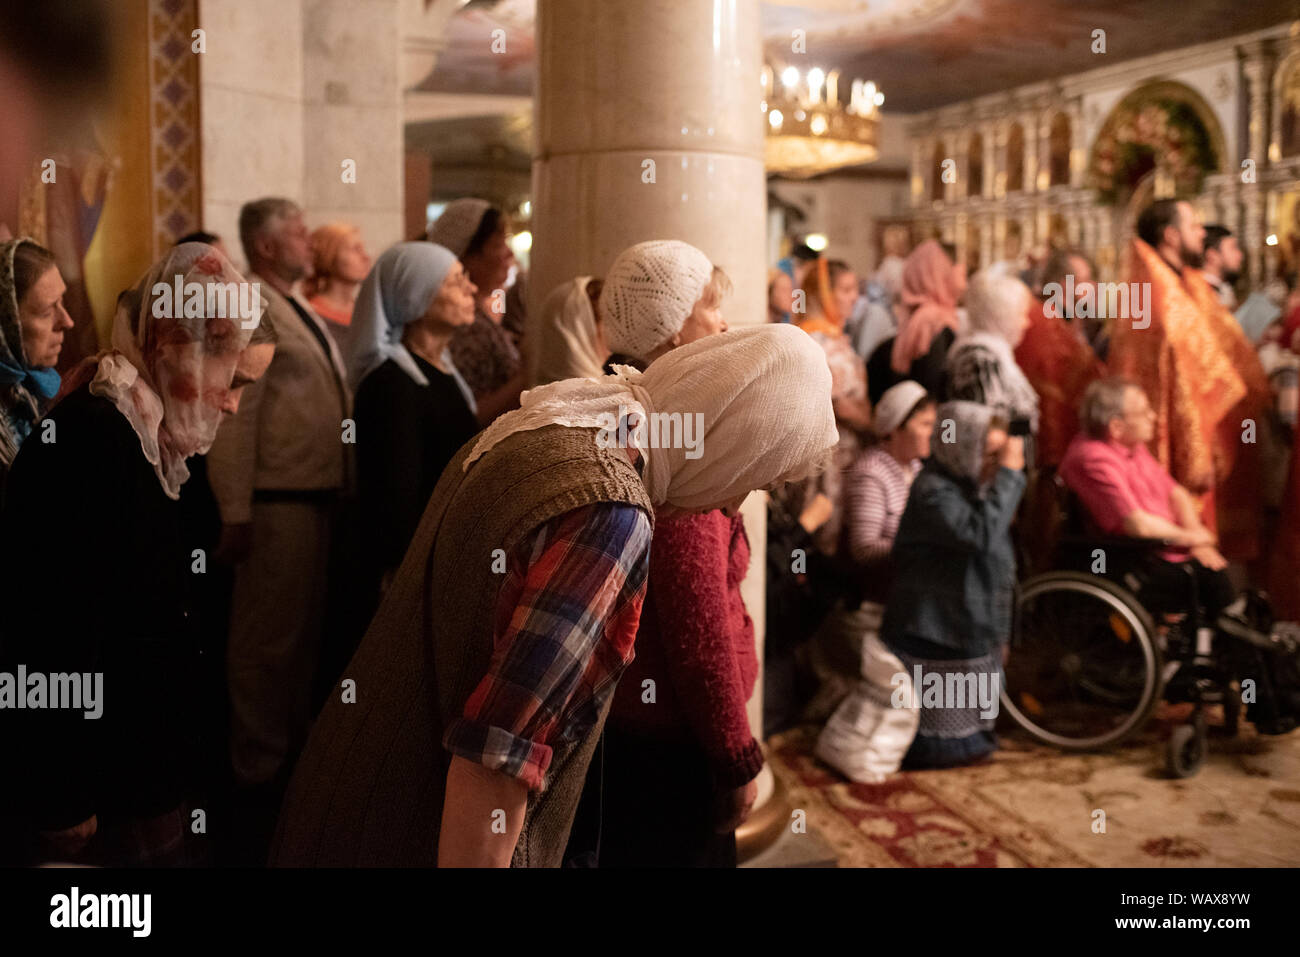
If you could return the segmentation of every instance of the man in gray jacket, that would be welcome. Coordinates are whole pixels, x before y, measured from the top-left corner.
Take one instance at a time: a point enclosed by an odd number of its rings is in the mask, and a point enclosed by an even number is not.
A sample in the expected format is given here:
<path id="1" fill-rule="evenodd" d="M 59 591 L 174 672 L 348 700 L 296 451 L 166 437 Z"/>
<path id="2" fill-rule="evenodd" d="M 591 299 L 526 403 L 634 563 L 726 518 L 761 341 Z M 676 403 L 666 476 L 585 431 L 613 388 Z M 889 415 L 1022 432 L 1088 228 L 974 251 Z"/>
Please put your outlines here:
<path id="1" fill-rule="evenodd" d="M 264 198 L 243 206 L 238 229 L 249 267 L 249 282 L 261 282 L 261 294 L 270 304 L 265 317 L 279 338 L 275 356 L 264 378 L 247 389 L 237 415 L 224 425 L 208 456 L 210 481 L 222 515 L 223 533 L 216 557 L 236 564 L 227 660 L 231 711 L 231 752 L 236 781 L 243 786 L 273 782 L 305 738 L 310 720 L 310 692 L 320 650 L 327 586 L 328 561 L 337 499 L 348 484 L 350 437 L 345 434 L 351 401 L 340 353 L 322 322 L 295 290 L 311 264 L 309 238 L 300 209 L 287 199 Z"/>

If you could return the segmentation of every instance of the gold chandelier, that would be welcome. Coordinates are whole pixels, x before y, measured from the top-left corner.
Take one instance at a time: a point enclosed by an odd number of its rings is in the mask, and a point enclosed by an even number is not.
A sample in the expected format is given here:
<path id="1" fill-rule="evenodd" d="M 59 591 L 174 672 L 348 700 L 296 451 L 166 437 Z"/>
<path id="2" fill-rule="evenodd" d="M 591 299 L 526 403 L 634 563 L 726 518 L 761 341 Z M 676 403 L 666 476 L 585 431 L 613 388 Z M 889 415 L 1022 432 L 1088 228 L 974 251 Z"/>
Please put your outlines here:
<path id="1" fill-rule="evenodd" d="M 777 73 L 769 64 L 762 71 L 763 98 L 762 109 L 766 123 L 766 142 L 765 155 L 767 171 L 795 178 L 806 178 L 836 169 L 875 161 L 878 155 L 879 108 L 885 99 L 873 82 L 852 81 L 847 102 L 840 100 L 840 71 L 823 72 L 819 67 L 803 73 L 791 65 Z"/>

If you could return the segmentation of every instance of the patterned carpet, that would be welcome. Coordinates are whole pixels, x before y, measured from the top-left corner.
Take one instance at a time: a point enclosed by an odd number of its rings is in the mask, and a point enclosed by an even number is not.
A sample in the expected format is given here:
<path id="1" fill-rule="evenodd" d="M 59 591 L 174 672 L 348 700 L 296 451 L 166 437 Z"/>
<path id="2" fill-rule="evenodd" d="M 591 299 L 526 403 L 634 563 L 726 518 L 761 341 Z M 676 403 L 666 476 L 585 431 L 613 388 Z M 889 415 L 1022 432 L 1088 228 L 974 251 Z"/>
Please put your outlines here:
<path id="1" fill-rule="evenodd" d="M 1300 866 L 1300 729 L 1282 737 L 1259 737 L 1245 722 L 1239 739 L 1210 738 L 1210 752 L 1196 777 L 1172 781 L 1164 773 L 1163 743 L 1171 726 L 1181 721 L 1189 706 L 1166 706 L 1142 734 L 1117 751 L 1099 754 L 1066 754 L 1011 734 L 1001 736 L 1003 749 L 982 765 L 954 770 L 899 773 L 879 785 L 852 784 L 811 756 L 817 729 L 806 726 L 769 739 L 772 768 L 790 791 L 791 806 L 807 811 L 807 821 L 833 848 L 840 867 L 859 867 Z"/>

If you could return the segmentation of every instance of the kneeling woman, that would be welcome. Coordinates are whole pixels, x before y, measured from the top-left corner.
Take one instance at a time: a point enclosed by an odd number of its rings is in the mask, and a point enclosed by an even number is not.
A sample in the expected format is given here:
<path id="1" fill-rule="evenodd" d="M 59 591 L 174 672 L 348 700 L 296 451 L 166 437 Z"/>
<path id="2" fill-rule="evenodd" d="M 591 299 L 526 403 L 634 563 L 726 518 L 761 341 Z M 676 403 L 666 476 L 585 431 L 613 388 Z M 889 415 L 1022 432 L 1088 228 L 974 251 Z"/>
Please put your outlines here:
<path id="1" fill-rule="evenodd" d="M 962 400 L 941 405 L 937 413 L 939 441 L 932 444 L 932 456 L 915 480 L 892 549 L 895 577 L 882 628 L 882 639 L 901 660 L 910 679 L 919 667 L 923 679 L 913 689 L 921 709 L 919 731 L 903 762 L 903 768 L 947 767 L 971 762 L 997 749 L 993 727 L 1001 684 L 1001 661 L 1010 633 L 1015 564 L 1009 529 L 1025 486 L 1022 439 L 1007 436 L 1007 423 L 988 407 Z M 937 707 L 924 693 L 934 674 L 946 689 L 963 688 L 962 700 L 944 698 Z"/>

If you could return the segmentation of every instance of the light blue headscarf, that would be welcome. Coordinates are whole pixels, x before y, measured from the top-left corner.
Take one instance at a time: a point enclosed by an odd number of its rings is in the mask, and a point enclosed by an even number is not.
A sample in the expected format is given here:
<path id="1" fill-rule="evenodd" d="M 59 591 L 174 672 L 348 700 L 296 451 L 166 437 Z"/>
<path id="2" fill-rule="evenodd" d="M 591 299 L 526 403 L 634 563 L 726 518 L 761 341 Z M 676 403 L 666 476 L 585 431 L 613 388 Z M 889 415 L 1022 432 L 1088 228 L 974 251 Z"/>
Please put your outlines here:
<path id="1" fill-rule="evenodd" d="M 423 316 L 456 261 L 452 252 L 441 246 L 423 241 L 397 243 L 379 256 L 359 289 L 346 342 L 346 365 L 351 386 L 355 391 L 367 375 L 390 358 L 419 385 L 427 386 L 429 381 L 401 341 L 405 327 Z M 442 358 L 452 373 L 471 410 L 477 409 L 472 393 L 452 363 L 449 351 L 444 351 Z"/>

